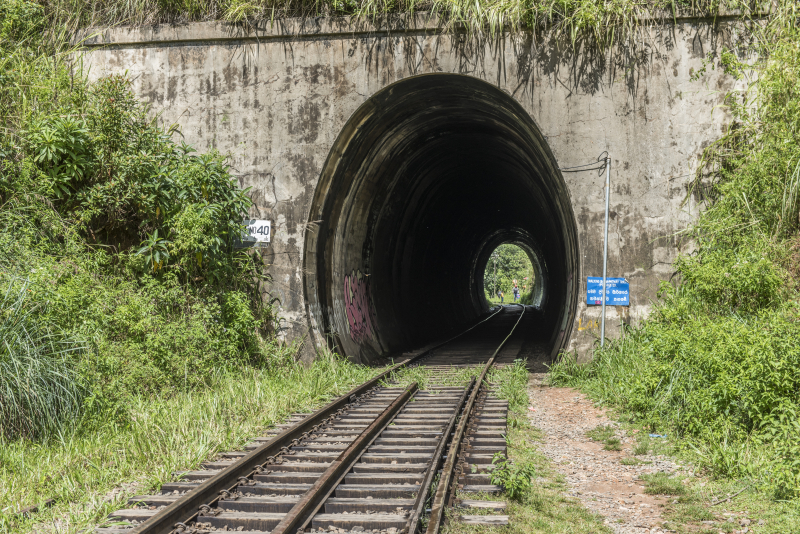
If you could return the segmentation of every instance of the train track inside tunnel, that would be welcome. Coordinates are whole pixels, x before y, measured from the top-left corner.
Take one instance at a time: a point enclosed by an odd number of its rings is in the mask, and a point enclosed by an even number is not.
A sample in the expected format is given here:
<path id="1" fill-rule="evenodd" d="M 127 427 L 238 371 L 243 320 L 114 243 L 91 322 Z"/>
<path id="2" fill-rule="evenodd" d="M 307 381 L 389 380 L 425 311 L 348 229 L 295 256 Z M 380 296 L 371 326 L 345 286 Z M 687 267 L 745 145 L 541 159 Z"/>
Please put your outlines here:
<path id="1" fill-rule="evenodd" d="M 95 529 L 97 534 L 201 534 L 214 531 L 238 531 L 248 533 L 295 534 L 308 531 L 437 534 L 448 507 L 504 509 L 504 502 L 456 499 L 456 493 L 500 493 L 503 489 L 489 482 L 494 454 L 506 454 L 505 438 L 508 402 L 498 398 L 487 376 L 491 369 L 512 363 L 521 349 L 523 336 L 514 335 L 526 311 L 525 305 L 503 306 L 476 325 L 449 340 L 420 351 L 311 414 L 294 414 L 287 423 L 274 427 L 276 434 L 254 439 L 243 451 L 224 452 L 194 471 L 179 473 L 179 481 L 164 484 L 159 494 L 135 496 L 128 501 L 132 507 L 109 514 L 109 523 L 115 526 Z M 507 516 L 461 515 L 461 520 L 503 525 Z M 419 371 L 426 377 L 412 382 Z"/>

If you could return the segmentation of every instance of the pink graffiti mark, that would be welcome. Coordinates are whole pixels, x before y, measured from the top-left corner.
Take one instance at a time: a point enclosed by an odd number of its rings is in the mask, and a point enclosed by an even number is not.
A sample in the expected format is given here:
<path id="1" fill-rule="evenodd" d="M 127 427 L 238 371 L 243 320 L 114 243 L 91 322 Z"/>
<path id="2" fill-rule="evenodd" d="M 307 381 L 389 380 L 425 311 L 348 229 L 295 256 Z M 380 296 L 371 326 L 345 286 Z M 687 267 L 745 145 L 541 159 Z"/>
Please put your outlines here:
<path id="1" fill-rule="evenodd" d="M 357 343 L 373 338 L 373 323 L 371 309 L 369 303 L 369 283 L 368 278 L 359 271 L 354 270 L 350 275 L 346 275 L 344 281 L 344 287 L 345 307 L 348 320 L 351 339 Z"/>

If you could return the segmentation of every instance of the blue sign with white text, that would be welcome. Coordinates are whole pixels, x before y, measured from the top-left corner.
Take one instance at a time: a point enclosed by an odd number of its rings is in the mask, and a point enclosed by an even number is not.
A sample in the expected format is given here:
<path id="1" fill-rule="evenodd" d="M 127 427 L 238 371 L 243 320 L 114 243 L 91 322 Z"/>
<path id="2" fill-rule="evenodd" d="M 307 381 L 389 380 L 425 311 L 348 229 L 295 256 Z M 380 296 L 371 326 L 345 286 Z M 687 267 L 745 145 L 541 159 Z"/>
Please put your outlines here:
<path id="1" fill-rule="evenodd" d="M 606 305 L 614 305 L 629 306 L 629 282 L 624 278 L 606 278 Z M 602 305 L 603 281 L 603 277 L 587 277 L 587 305 Z"/>

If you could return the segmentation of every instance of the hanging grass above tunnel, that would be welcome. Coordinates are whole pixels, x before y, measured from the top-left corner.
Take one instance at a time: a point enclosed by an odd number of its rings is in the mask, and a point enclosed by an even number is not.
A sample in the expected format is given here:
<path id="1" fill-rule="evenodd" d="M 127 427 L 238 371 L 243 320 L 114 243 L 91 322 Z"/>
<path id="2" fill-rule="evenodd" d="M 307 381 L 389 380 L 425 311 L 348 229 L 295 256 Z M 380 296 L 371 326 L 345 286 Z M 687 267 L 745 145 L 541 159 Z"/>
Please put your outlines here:
<path id="1" fill-rule="evenodd" d="M 712 17 L 736 11 L 746 17 L 755 12 L 754 3 L 746 0 L 653 0 L 642 2 L 631 0 L 617 0 L 602 2 L 591 0 L 483 0 L 475 2 L 464 0 L 403 0 L 399 2 L 376 2 L 372 0 L 282 0 L 137 0 L 133 2 L 122 0 L 54 0 L 45 4 L 45 8 L 52 19 L 71 28 L 118 25 L 144 25 L 201 21 L 243 22 L 247 24 L 273 23 L 289 17 L 356 16 L 374 20 L 396 15 L 424 13 L 441 18 L 440 23 L 449 31 L 461 31 L 465 28 L 472 32 L 496 34 L 506 30 L 553 28 L 558 36 L 566 37 L 574 43 L 578 37 L 588 37 L 602 44 L 610 44 L 630 34 L 640 25 L 650 23 L 653 17 L 668 20 L 677 15 Z M 393 24 L 402 29 L 404 23 L 396 19 Z"/>

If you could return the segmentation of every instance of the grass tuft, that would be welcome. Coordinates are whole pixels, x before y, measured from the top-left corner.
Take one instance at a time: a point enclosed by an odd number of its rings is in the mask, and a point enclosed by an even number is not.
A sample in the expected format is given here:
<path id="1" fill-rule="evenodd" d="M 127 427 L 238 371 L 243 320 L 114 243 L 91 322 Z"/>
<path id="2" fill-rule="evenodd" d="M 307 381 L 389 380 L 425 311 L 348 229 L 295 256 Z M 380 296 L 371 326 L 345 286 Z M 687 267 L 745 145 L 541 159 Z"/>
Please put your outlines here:
<path id="1" fill-rule="evenodd" d="M 499 398 L 509 401 L 509 411 L 516 414 L 526 414 L 529 403 L 529 399 L 527 394 L 528 374 L 525 360 L 515 360 L 512 364 L 501 367 L 493 367 L 487 374 L 487 381 L 498 386 L 495 393 Z"/>
<path id="2" fill-rule="evenodd" d="M 595 441 L 605 441 L 611 438 L 615 435 L 615 430 L 612 426 L 608 425 L 599 425 L 593 429 L 586 432 L 587 437 Z"/>
<path id="3" fill-rule="evenodd" d="M 76 420 L 81 415 L 85 390 L 78 375 L 74 372 L 70 360 L 79 356 L 86 351 L 86 345 L 60 332 L 57 327 L 43 320 L 39 309 L 41 305 L 32 300 L 29 285 L 26 280 L 11 278 L 8 282 L 0 304 L 0 435 L 5 439 L 25 438 L 30 439 L 48 438 L 59 433 L 68 424 Z"/>
<path id="4" fill-rule="evenodd" d="M 686 489 L 682 482 L 682 478 L 672 477 L 666 473 L 659 472 L 657 473 L 641 475 L 645 483 L 645 493 L 657 495 L 667 495 L 676 496 L 686 494 Z"/>
<path id="5" fill-rule="evenodd" d="M 650 449 L 650 442 L 649 437 L 640 435 L 637 439 L 637 441 L 633 448 L 633 455 L 647 455 Z"/>
<path id="6" fill-rule="evenodd" d="M 622 443 L 620 439 L 615 436 L 615 429 L 611 426 L 601 425 L 587 432 L 586 433 L 587 437 L 595 441 L 603 442 L 604 445 L 603 450 L 618 451 L 622 450 Z"/>

